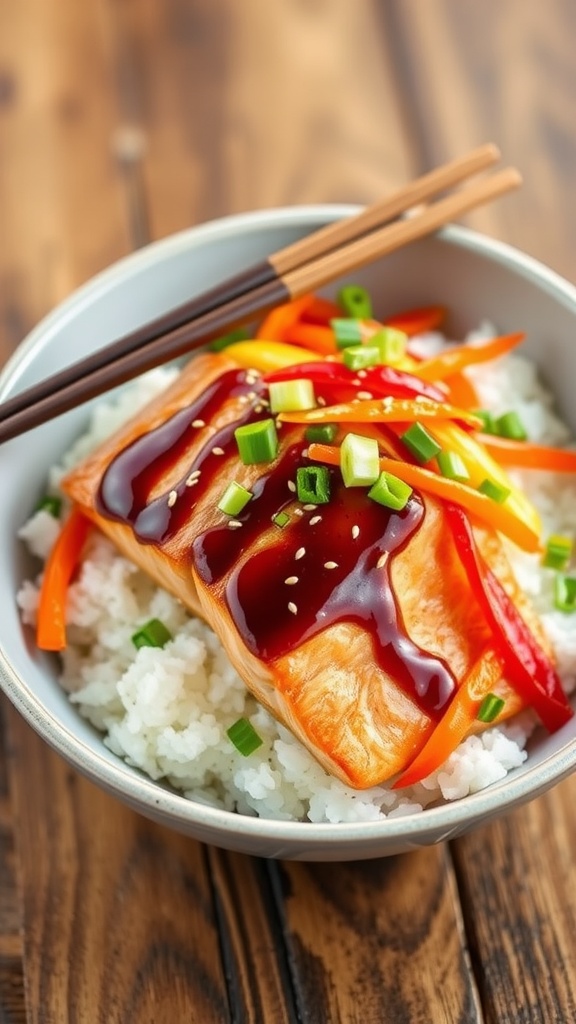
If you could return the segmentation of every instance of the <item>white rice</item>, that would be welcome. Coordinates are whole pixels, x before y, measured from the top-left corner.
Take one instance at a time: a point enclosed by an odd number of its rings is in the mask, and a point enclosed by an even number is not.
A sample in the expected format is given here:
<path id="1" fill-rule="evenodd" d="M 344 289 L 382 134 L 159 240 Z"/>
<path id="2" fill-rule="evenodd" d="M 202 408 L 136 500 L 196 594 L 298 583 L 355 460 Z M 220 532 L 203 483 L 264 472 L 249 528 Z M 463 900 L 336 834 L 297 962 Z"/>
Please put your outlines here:
<path id="1" fill-rule="evenodd" d="M 526 711 L 509 723 L 467 739 L 436 773 L 412 789 L 395 792 L 383 786 L 357 792 L 325 772 L 301 743 L 259 706 L 229 663 L 217 638 L 205 624 L 190 617 L 181 604 L 156 586 L 99 534 L 93 533 L 78 580 L 70 588 L 67 615 L 69 645 L 63 655 L 62 684 L 81 713 L 103 732 L 105 744 L 118 755 L 153 778 L 167 780 L 188 798 L 267 818 L 336 822 L 371 820 L 414 812 L 439 801 L 460 799 L 501 779 L 526 759 L 525 745 L 536 719 Z M 516 407 L 533 441 L 549 444 L 565 443 L 569 433 L 554 413 L 552 398 L 538 380 L 534 365 L 517 355 L 475 368 L 472 375 L 482 403 L 499 413 Z M 553 572 L 542 568 L 537 558 L 508 547 L 521 586 L 530 594 L 556 651 L 559 671 L 568 692 L 576 686 L 576 634 L 573 617 L 553 609 Z M 88 430 L 50 473 L 49 490 L 56 494 L 63 474 L 171 379 L 174 371 L 155 370 L 124 390 L 116 401 L 98 404 Z M 516 475 L 542 515 L 545 532 L 575 533 L 576 487 L 572 475 L 530 472 Z M 59 524 L 46 512 L 37 512 L 19 532 L 33 554 L 44 560 L 58 534 Z M 163 649 L 145 647 L 135 652 L 131 639 L 136 627 L 152 618 L 163 620 L 174 637 Z M 263 740 L 261 748 L 244 758 L 229 741 L 225 731 L 241 716 L 248 717 Z M 35 625 L 39 582 L 24 582 L 17 597 L 25 624 Z M 437 335 L 420 339 L 424 352 L 432 352 L 443 342 Z M 484 326 L 478 336 L 494 333 Z"/>

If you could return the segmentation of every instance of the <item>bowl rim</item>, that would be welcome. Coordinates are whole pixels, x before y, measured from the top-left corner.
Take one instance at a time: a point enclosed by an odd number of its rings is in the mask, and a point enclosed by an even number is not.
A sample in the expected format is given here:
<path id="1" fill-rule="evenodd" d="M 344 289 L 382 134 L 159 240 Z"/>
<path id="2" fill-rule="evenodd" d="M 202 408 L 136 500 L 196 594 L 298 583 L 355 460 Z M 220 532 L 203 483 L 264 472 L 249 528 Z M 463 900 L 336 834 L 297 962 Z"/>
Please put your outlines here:
<path id="1" fill-rule="evenodd" d="M 232 838 L 240 833 L 248 839 L 280 843 L 303 844 L 306 848 L 332 841 L 343 847 L 358 845 L 360 841 L 410 841 L 425 833 L 448 834 L 474 820 L 487 819 L 529 799 L 566 777 L 576 766 L 576 739 L 533 766 L 512 771 L 506 778 L 460 800 L 401 815 L 372 820 L 337 823 L 301 821 L 257 817 L 217 808 L 169 789 L 118 758 L 113 763 L 80 738 L 46 707 L 9 661 L 4 650 L 0 649 L 0 686 L 23 717 L 46 742 L 89 779 L 144 813 L 160 814 L 186 832 L 191 825 Z M 360 207 L 348 204 L 318 204 L 276 208 L 231 215 L 180 231 L 121 258 L 78 288 L 37 324 L 11 355 L 0 373 L 0 400 L 18 391 L 18 381 L 37 353 L 66 322 L 74 318 L 77 310 L 139 270 L 153 265 L 156 261 L 235 234 L 297 225 L 310 228 L 355 213 Z M 449 225 L 436 234 L 449 244 L 491 259 L 523 275 L 576 311 L 576 287 L 536 259 L 510 245 L 458 225 Z"/>

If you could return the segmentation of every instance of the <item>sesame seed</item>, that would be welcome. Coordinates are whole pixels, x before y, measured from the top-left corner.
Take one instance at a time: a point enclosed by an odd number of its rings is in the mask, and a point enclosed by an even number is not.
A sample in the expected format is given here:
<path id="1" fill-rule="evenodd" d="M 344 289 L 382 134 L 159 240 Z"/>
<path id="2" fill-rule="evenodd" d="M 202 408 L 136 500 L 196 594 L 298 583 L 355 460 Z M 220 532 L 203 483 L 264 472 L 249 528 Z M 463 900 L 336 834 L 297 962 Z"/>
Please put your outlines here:
<path id="1" fill-rule="evenodd" d="M 192 423 L 192 427 L 197 428 L 201 428 L 205 426 L 206 424 L 204 420 L 200 419 L 195 419 Z"/>
<path id="2" fill-rule="evenodd" d="M 367 376 L 367 371 L 362 369 L 358 371 L 357 375 L 358 377 L 363 379 L 364 378 Z"/>
<path id="3" fill-rule="evenodd" d="M 391 396 L 387 396 L 382 400 L 382 404 L 384 408 L 384 409 L 388 409 L 392 407 L 394 404 L 394 400 Z"/>
<path id="4" fill-rule="evenodd" d="M 359 377 L 356 377 L 352 379 L 351 383 L 355 385 L 358 385 L 362 382 L 357 378 Z"/>
<path id="5" fill-rule="evenodd" d="M 258 379 L 261 375 L 260 371 L 255 368 L 248 368 L 247 373 L 247 375 L 256 379 Z"/>
<path id="6" fill-rule="evenodd" d="M 308 458 L 309 454 L 309 452 L 308 448 L 305 448 L 302 452 L 302 457 L 307 458 Z"/>
<path id="7" fill-rule="evenodd" d="M 304 547 L 300 547 L 296 552 L 294 557 L 297 560 L 301 559 L 306 554 L 305 549 Z"/>
<path id="8" fill-rule="evenodd" d="M 338 567 L 338 563 L 337 563 L 333 561 L 326 561 L 328 562 L 324 563 L 324 568 L 329 569 L 334 569 Z"/>
<path id="9" fill-rule="evenodd" d="M 296 485 L 293 481 L 289 480 L 287 485 L 289 490 L 294 493 L 295 491 L 296 493 Z"/>
<path id="10" fill-rule="evenodd" d="M 191 475 L 186 479 L 185 483 L 186 487 L 191 487 L 195 485 L 199 482 L 199 480 L 198 476 L 195 476 Z"/>
<path id="11" fill-rule="evenodd" d="M 298 516 L 303 516 L 304 514 L 304 512 L 302 508 L 297 507 L 295 508 L 294 509 L 294 514 Z"/>
<path id="12" fill-rule="evenodd" d="M 236 519 L 232 519 L 228 521 L 228 527 L 231 529 L 237 529 L 241 527 L 242 525 L 241 521 L 235 520 Z"/>
<path id="13" fill-rule="evenodd" d="M 357 397 L 361 400 L 369 400 L 373 399 L 373 395 L 371 392 L 367 391 L 359 391 Z"/>
<path id="14" fill-rule="evenodd" d="M 247 397 L 250 400 L 254 400 L 258 397 L 257 396 L 256 392 L 252 390 L 253 391 L 248 392 Z"/>
<path id="15" fill-rule="evenodd" d="M 297 606 L 294 602 L 289 602 L 287 606 L 289 611 L 296 616 L 297 612 Z"/>
<path id="16" fill-rule="evenodd" d="M 285 584 L 290 586 L 295 584 L 298 583 L 298 577 L 296 576 L 290 576 L 285 579 Z"/>
<path id="17" fill-rule="evenodd" d="M 388 556 L 386 552 L 379 557 L 379 558 L 376 564 L 376 568 L 381 568 L 385 565 Z"/>
<path id="18" fill-rule="evenodd" d="M 317 406 L 325 406 L 326 404 L 326 400 L 321 396 L 317 396 L 316 402 L 317 401 Z"/>
<path id="19" fill-rule="evenodd" d="M 220 455 L 224 455 L 224 450 L 221 446 L 216 446 L 212 448 L 212 454 L 220 456 Z"/>
<path id="20" fill-rule="evenodd" d="M 263 405 L 261 404 L 259 404 L 254 407 L 254 412 L 257 413 L 261 413 L 263 410 Z"/>
<path id="21" fill-rule="evenodd" d="M 312 517 L 309 521 L 309 525 L 315 525 L 321 521 L 322 520 L 322 516 L 321 515 L 317 515 Z"/>
<path id="22" fill-rule="evenodd" d="M 351 530 L 352 537 L 353 539 L 357 539 L 360 533 L 360 529 L 358 525 L 353 525 L 352 529 Z"/>
<path id="23" fill-rule="evenodd" d="M 176 503 L 178 496 L 178 494 L 176 490 L 171 490 L 168 497 L 168 506 L 171 507 Z"/>
<path id="24" fill-rule="evenodd" d="M 304 511 L 315 511 L 317 506 L 314 504 L 308 503 L 310 504 L 305 504 L 303 507 Z"/>

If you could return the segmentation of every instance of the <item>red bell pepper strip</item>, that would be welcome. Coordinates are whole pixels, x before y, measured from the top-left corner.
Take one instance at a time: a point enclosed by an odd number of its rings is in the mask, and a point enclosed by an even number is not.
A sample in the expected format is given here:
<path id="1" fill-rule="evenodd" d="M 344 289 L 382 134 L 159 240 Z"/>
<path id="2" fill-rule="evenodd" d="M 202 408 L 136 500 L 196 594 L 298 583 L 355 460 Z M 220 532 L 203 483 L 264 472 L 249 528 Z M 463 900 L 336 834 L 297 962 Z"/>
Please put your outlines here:
<path id="1" fill-rule="evenodd" d="M 91 525 L 89 521 L 78 508 L 74 507 L 63 526 L 46 562 L 41 587 L 37 623 L 37 645 L 40 649 L 50 651 L 62 651 L 66 646 L 65 614 L 67 589 L 79 562 L 80 556 Z"/>
<path id="2" fill-rule="evenodd" d="M 421 380 L 415 375 L 387 365 L 377 365 L 364 369 L 362 378 L 339 362 L 327 360 L 306 363 L 305 373 L 301 364 L 288 367 L 267 373 L 263 379 L 265 383 L 298 379 L 304 376 L 315 384 L 332 386 L 334 390 L 333 398 L 337 401 L 344 401 L 354 397 L 360 391 L 370 392 L 373 397 L 413 398 L 419 395 L 438 402 L 446 402 L 446 392 L 437 386 Z M 341 397 L 336 393 L 339 387 L 341 391 Z"/>
<path id="3" fill-rule="evenodd" d="M 327 326 L 331 320 L 342 316 L 342 310 L 338 304 L 330 300 L 318 295 L 314 295 L 312 302 L 303 309 L 300 318 L 302 322 Z"/>
<path id="4" fill-rule="evenodd" d="M 285 341 L 286 333 L 292 325 L 298 321 L 304 310 L 313 304 L 315 296 L 311 294 L 307 294 L 297 299 L 293 299 L 275 307 L 267 314 L 255 333 L 254 337 L 259 340 L 274 341 Z"/>
<path id="5" fill-rule="evenodd" d="M 431 306 L 412 309 L 390 317 L 386 317 L 383 322 L 385 326 L 393 327 L 411 336 L 435 330 L 441 325 L 445 317 L 445 308 L 441 306 Z"/>
<path id="6" fill-rule="evenodd" d="M 478 550 L 468 518 L 462 509 L 450 503 L 445 503 L 445 513 L 454 538 L 456 549 L 474 592 L 493 631 L 496 652 L 502 661 L 507 679 L 527 705 L 532 706 L 547 729 L 554 733 L 574 715 L 553 664 L 539 644 L 500 582 L 484 560 Z"/>

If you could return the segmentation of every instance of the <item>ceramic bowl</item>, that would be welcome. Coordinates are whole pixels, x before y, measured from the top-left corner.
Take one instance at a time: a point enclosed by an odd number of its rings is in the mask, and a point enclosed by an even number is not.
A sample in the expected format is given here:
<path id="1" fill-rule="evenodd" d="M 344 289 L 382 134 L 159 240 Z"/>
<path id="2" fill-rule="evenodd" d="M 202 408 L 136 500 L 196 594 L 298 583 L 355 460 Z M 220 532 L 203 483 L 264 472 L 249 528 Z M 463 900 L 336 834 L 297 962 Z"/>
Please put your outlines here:
<path id="1" fill-rule="evenodd" d="M 28 631 L 21 626 L 14 597 L 21 580 L 30 571 L 25 554 L 16 539 L 17 530 L 42 492 L 47 466 L 63 451 L 87 419 L 84 406 L 0 447 L 0 477 L 3 483 L 0 511 L 0 682 L 7 695 L 36 731 L 79 771 L 142 814 L 204 842 L 254 855 L 309 860 L 350 860 L 394 854 L 454 837 L 540 794 L 572 771 L 576 763 L 576 718 L 554 735 L 539 734 L 530 747 L 529 759 L 502 782 L 457 802 L 391 820 L 338 825 L 272 821 L 237 815 L 187 800 L 128 766 L 106 749 L 99 734 L 79 716 L 57 684 L 55 658 L 39 654 Z M 355 212 L 350 207 L 324 206 L 275 210 L 228 218 L 186 231 L 152 245 L 117 263 L 71 296 L 32 332 L 8 363 L 0 379 L 0 399 L 4 399 L 200 291 L 328 221 Z M 505 245 L 455 226 L 391 255 L 352 277 L 368 286 L 388 309 L 443 302 L 452 312 L 448 329 L 456 338 L 488 317 L 502 331 L 527 330 L 526 350 L 541 366 L 557 397 L 562 414 L 576 426 L 573 392 L 576 375 L 576 289 L 536 261 Z"/>

